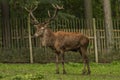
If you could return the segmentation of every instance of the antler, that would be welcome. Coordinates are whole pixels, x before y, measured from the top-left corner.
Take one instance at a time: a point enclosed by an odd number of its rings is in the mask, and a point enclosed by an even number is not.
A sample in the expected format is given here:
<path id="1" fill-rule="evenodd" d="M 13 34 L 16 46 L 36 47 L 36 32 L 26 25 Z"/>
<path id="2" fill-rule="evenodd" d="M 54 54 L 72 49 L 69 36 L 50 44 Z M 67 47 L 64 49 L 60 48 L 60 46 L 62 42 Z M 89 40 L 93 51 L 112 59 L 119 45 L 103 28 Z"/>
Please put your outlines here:
<path id="1" fill-rule="evenodd" d="M 32 10 L 32 6 L 29 10 L 26 6 L 25 9 L 28 13 L 29 11 L 29 15 L 30 14 L 32 18 L 31 22 L 34 24 L 38 24 L 39 22 L 35 17 L 33 14 L 33 10 L 34 12 L 36 10 L 38 6 L 36 5 Z"/>
<path id="2" fill-rule="evenodd" d="M 62 5 L 60 8 L 60 6 L 56 4 L 52 4 L 52 5 L 55 9 L 53 16 L 52 17 L 50 13 L 48 9 L 48 13 L 49 19 L 42 23 L 44 23 L 47 24 L 45 23 L 49 24 L 50 22 L 50 21 L 54 20 L 54 19 L 56 16 L 59 10 L 64 9 Z M 35 17 L 33 14 L 33 10 L 34 12 L 36 10 L 38 6 L 36 5 L 33 9 L 32 5 L 29 10 L 26 6 L 25 9 L 28 13 L 29 11 L 29 13 L 32 18 L 31 23 L 34 24 L 38 24 L 39 22 Z"/>
<path id="3" fill-rule="evenodd" d="M 48 9 L 48 13 L 49 19 L 45 22 L 48 23 L 53 20 L 54 20 L 54 19 L 56 16 L 59 10 L 64 9 L 62 5 L 60 8 L 60 6 L 56 4 L 52 4 L 52 5 L 55 9 L 53 16 L 51 17 L 50 11 Z"/>

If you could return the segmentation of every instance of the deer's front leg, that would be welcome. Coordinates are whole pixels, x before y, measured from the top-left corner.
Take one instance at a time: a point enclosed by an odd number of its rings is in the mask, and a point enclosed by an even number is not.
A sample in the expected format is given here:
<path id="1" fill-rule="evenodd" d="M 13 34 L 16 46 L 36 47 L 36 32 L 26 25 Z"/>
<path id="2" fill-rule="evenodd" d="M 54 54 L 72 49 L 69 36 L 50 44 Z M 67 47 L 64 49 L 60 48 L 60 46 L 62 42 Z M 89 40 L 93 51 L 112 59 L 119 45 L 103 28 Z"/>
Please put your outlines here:
<path id="1" fill-rule="evenodd" d="M 59 53 L 56 53 L 56 74 L 59 74 L 59 65 L 58 67 L 59 61 Z"/>

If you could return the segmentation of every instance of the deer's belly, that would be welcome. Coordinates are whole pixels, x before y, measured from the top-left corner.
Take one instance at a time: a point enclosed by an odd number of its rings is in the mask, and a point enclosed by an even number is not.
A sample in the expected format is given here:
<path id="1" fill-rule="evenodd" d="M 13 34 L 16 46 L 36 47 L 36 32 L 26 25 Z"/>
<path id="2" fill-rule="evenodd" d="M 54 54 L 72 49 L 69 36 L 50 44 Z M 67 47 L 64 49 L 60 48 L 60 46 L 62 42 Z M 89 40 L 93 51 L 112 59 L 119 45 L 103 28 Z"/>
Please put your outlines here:
<path id="1" fill-rule="evenodd" d="M 80 48 L 80 46 L 78 45 L 74 46 L 67 46 L 62 48 L 66 51 L 75 51 L 75 52 L 79 50 Z"/>

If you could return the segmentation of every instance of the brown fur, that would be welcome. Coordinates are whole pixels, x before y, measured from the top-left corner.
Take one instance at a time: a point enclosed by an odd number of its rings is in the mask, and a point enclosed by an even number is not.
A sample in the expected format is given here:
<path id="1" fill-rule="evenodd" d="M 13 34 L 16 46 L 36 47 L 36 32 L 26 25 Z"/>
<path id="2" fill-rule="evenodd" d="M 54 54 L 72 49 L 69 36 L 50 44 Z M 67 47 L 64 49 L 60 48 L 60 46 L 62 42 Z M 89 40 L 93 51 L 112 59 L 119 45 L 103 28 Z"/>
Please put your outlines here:
<path id="1" fill-rule="evenodd" d="M 58 65 L 59 61 L 58 63 L 59 60 L 58 59 L 59 55 L 62 55 L 62 61 L 63 69 L 63 73 L 66 73 L 64 66 L 64 53 L 67 51 L 79 51 L 81 55 L 83 58 L 84 65 L 83 74 L 90 74 L 89 59 L 88 61 L 87 52 L 87 48 L 89 44 L 89 40 L 88 37 L 87 37 L 80 33 L 66 32 L 60 31 L 56 32 L 52 32 L 49 28 L 44 27 L 44 29 L 42 29 L 43 31 L 41 32 L 44 32 L 40 35 L 39 35 L 42 40 L 41 43 L 42 41 L 42 46 L 50 47 L 56 54 L 56 73 L 59 73 L 59 69 Z M 40 27 L 41 28 L 40 26 L 38 29 L 37 27 L 37 31 L 41 30 Z M 87 72 L 86 70 L 87 68 Z"/>
<path id="2" fill-rule="evenodd" d="M 88 59 L 87 54 L 87 50 L 89 42 L 89 41 L 88 37 L 87 37 L 80 33 L 64 32 L 63 31 L 53 32 L 48 28 L 47 27 L 52 20 L 54 20 L 59 10 L 64 9 L 62 5 L 61 7 L 58 5 L 52 4 L 52 5 L 55 9 L 53 16 L 51 16 L 51 15 L 48 10 L 48 13 L 49 17 L 45 22 L 41 23 L 39 23 L 39 22 L 35 17 L 32 12 L 37 8 L 38 7 L 36 7 L 32 9 L 32 7 L 29 11 L 25 6 L 25 8 L 29 13 L 33 20 L 31 20 L 34 25 L 36 29 L 35 36 L 38 37 L 38 35 L 41 39 L 42 46 L 51 47 L 49 48 L 53 49 L 56 54 L 56 73 L 59 73 L 59 69 L 58 65 L 59 61 L 58 59 L 60 54 L 62 55 L 62 59 L 63 71 L 64 75 L 66 73 L 64 65 L 64 53 L 67 51 L 79 51 L 81 55 L 83 58 L 84 65 L 83 74 L 90 74 L 89 60 Z"/>

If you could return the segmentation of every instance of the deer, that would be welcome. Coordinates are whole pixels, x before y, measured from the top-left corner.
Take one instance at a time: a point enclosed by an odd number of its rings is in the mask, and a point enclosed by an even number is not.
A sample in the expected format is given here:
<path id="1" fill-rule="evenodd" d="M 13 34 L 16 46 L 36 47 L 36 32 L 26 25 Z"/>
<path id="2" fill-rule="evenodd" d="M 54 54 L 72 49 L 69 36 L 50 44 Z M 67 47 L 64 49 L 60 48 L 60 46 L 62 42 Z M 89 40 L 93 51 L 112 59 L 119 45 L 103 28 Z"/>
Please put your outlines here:
<path id="1" fill-rule="evenodd" d="M 87 74 L 89 75 L 91 73 L 89 63 L 88 54 L 87 56 L 87 51 L 89 43 L 89 38 L 81 33 L 59 31 L 55 32 L 51 31 L 53 30 L 49 28 L 48 25 L 55 19 L 57 15 L 59 10 L 64 9 L 63 6 L 60 6 L 56 4 L 52 4 L 53 8 L 55 9 L 53 15 L 51 16 L 50 12 L 48 9 L 48 14 L 49 18 L 43 22 L 40 23 L 35 17 L 33 14 L 33 12 L 36 8 L 37 7 L 33 8 L 35 9 L 29 10 L 26 8 L 25 8 L 29 13 L 32 19 L 31 22 L 34 26 L 36 29 L 34 36 L 37 37 L 39 37 L 41 41 L 40 41 L 42 46 L 51 48 L 55 54 L 56 60 L 55 62 L 56 66 L 56 73 L 59 74 L 59 57 L 61 54 L 61 59 L 63 74 L 66 74 L 65 65 L 64 67 L 65 60 L 64 55 L 65 57 L 65 52 L 71 51 L 75 52 L 79 52 L 83 59 L 83 63 L 84 63 L 82 74 Z"/>

